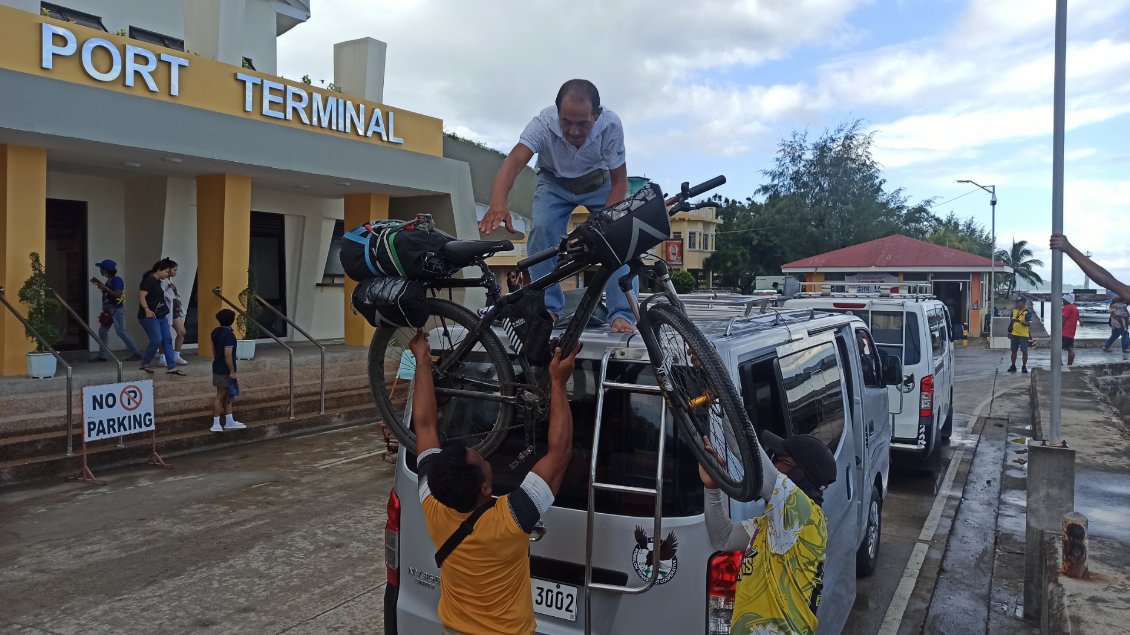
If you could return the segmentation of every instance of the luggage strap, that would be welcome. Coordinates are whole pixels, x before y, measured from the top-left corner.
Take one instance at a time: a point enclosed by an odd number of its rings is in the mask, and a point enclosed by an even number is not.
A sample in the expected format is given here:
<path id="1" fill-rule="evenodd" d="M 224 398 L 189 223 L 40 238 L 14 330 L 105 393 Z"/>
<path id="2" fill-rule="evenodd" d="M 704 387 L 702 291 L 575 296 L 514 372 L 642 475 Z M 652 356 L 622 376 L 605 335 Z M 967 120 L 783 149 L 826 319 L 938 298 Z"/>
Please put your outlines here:
<path id="1" fill-rule="evenodd" d="M 434 555 L 437 568 L 441 568 L 443 563 L 456 547 L 468 536 L 472 533 L 475 524 L 481 516 L 495 505 L 498 499 L 492 499 L 475 509 L 460 525 Z"/>

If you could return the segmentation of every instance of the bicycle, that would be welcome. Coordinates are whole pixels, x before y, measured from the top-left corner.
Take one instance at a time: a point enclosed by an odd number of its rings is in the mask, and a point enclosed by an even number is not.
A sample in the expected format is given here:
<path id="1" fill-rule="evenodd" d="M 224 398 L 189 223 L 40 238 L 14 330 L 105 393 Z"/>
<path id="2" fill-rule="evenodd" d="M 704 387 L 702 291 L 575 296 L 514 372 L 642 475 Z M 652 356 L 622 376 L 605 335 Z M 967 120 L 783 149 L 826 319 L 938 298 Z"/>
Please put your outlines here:
<path id="1" fill-rule="evenodd" d="M 477 278 L 444 278 L 423 282 L 430 292 L 426 330 L 430 335 L 434 359 L 433 370 L 441 438 L 461 438 L 486 457 L 500 445 L 516 415 L 523 416 L 528 442 L 514 466 L 534 451 L 533 429 L 547 415 L 549 379 L 545 364 L 531 364 L 523 353 L 529 345 L 514 328 L 513 309 L 555 284 L 596 265 L 590 284 L 563 333 L 549 344 L 568 352 L 575 347 L 603 295 L 605 284 L 624 263 L 630 270 L 618 281 L 628 298 L 660 388 L 693 453 L 721 489 L 737 500 L 750 501 L 761 488 L 761 460 L 753 427 L 715 349 L 688 318 L 670 280 L 668 264 L 661 259 L 647 266 L 642 259 L 646 252 L 669 236 L 669 217 L 707 205 L 690 205 L 689 200 L 725 183 L 723 175 L 693 187 L 684 182 L 679 193 L 667 200 L 654 184 L 625 201 L 591 214 L 587 221 L 562 238 L 558 245 L 518 262 L 519 271 L 557 255 L 558 260 L 552 272 L 505 296 L 484 260 L 495 253 L 514 248 L 509 241 L 451 241 L 442 248 L 441 254 L 453 270 L 476 266 L 482 274 Z M 410 389 L 401 401 L 394 396 L 399 383 L 410 384 L 415 359 L 405 349 L 416 328 L 378 328 L 372 339 L 369 354 L 370 384 L 381 415 L 405 448 L 415 453 L 416 440 L 410 426 Z M 439 291 L 480 287 L 486 290 L 487 306 L 478 315 L 458 303 L 437 297 Z M 631 292 L 633 278 L 641 275 L 660 282 L 664 290 L 639 302 Z M 500 326 L 506 328 L 514 353 L 509 352 L 493 329 Z M 718 454 L 706 449 L 707 438 Z"/>

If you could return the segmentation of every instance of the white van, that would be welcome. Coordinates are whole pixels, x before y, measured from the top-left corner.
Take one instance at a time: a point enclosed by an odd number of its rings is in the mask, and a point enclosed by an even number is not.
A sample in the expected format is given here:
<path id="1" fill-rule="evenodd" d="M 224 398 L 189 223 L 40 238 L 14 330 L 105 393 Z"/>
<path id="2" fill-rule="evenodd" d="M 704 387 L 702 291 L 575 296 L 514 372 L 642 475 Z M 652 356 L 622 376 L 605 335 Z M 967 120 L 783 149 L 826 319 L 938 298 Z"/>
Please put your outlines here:
<path id="1" fill-rule="evenodd" d="M 676 425 L 664 420 L 661 396 L 610 389 L 606 394 L 599 436 L 595 434 L 596 391 L 605 350 L 616 353 L 608 368 L 608 380 L 628 384 L 655 385 L 639 336 L 613 336 L 604 328 L 584 331 L 582 349 L 569 388 L 574 420 L 574 446 L 571 464 L 554 502 L 530 538 L 531 578 L 538 633 L 552 635 L 606 634 L 663 633 L 720 635 L 729 631 L 740 552 L 718 552 L 711 546 L 703 514 L 703 489 L 695 459 Z M 879 556 L 882 506 L 888 490 L 889 450 L 887 383 L 902 381 L 901 365 L 893 357 L 884 362 L 863 321 L 851 316 L 787 310 L 724 317 L 727 301 L 713 300 L 704 312 L 701 302 L 688 302 L 687 311 L 718 351 L 757 431 L 768 429 L 782 436 L 808 432 L 825 441 L 836 456 L 838 478 L 825 492 L 823 508 L 829 524 L 822 594 L 817 612 L 820 634 L 840 633 L 856 599 L 856 576 L 873 573 Z M 418 635 L 440 634 L 436 613 L 440 581 L 418 496 L 414 454 L 402 450 L 389 500 L 386 546 L 385 632 Z M 517 427 L 489 458 L 494 470 L 494 493 L 501 495 L 513 489 L 544 450 L 544 435 L 538 435 L 535 455 L 521 458 L 527 440 Z M 631 492 L 588 489 L 590 466 L 600 483 L 656 489 L 658 467 L 662 466 L 659 509 L 653 496 Z M 751 518 L 763 512 L 763 502 L 728 502 L 731 518 Z M 646 587 L 656 564 L 659 570 L 655 584 L 643 593 L 626 592 L 623 587 Z M 586 539 L 591 518 L 592 542 Z"/>
<path id="2" fill-rule="evenodd" d="M 941 467 L 940 445 L 951 437 L 953 423 L 954 363 L 952 320 L 945 304 L 926 292 L 925 285 L 863 285 L 823 283 L 820 291 L 803 293 L 783 304 L 789 308 L 808 308 L 856 315 L 868 325 L 881 353 L 901 358 L 905 376 L 903 384 L 889 387 L 892 436 L 890 445 L 894 459 L 935 471 Z"/>

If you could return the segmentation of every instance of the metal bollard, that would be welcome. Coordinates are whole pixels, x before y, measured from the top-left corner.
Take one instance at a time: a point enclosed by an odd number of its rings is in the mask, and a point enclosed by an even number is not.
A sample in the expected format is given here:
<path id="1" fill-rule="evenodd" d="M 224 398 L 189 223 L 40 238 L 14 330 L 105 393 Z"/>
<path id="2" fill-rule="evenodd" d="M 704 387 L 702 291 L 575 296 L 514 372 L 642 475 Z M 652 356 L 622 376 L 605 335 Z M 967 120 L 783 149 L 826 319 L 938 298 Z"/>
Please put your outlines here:
<path id="1" fill-rule="evenodd" d="M 1085 578 L 1087 574 L 1087 556 L 1088 542 L 1087 538 L 1088 520 L 1085 516 L 1077 512 L 1072 511 L 1064 515 L 1062 522 L 1062 551 L 1063 573 L 1072 578 Z"/>

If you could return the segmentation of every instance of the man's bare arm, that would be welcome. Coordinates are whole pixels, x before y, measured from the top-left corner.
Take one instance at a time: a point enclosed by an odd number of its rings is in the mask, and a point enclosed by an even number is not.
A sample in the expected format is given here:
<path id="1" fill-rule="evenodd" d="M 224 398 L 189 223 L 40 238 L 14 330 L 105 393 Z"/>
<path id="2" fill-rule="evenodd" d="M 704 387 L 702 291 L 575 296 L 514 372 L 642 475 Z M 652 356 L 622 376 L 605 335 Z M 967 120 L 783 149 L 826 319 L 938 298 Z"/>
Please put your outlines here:
<path id="1" fill-rule="evenodd" d="M 1124 298 L 1130 299 L 1130 287 L 1118 280 L 1104 268 L 1096 263 L 1071 244 L 1064 235 L 1051 235 L 1050 245 L 1053 250 L 1058 249 L 1062 251 L 1072 259 L 1088 277 L 1096 283 Z"/>
<path id="2" fill-rule="evenodd" d="M 579 344 L 568 356 L 564 357 L 560 348 L 556 349 L 550 364 L 551 385 L 549 423 L 547 435 L 547 453 L 531 468 L 532 472 L 543 479 L 555 496 L 571 458 L 573 431 L 573 422 L 566 389 L 566 384 L 574 369 L 576 356 L 581 348 Z"/>
<path id="3" fill-rule="evenodd" d="M 417 439 L 417 455 L 427 450 L 439 447 L 437 428 L 437 410 L 432 373 L 431 352 L 427 334 L 420 329 L 408 345 L 415 358 L 415 369 L 412 402 L 412 423 Z"/>
<path id="4" fill-rule="evenodd" d="M 626 163 L 618 168 L 610 170 L 610 178 L 612 187 L 604 207 L 608 207 L 627 198 L 628 186 Z"/>
<path id="5" fill-rule="evenodd" d="M 508 205 L 508 197 L 518 175 L 533 157 L 533 150 L 521 143 L 517 143 L 513 148 L 499 169 L 492 184 L 492 192 L 488 210 L 479 225 L 479 231 L 484 234 L 492 232 L 504 224 L 509 233 L 516 233 L 513 227 Z"/>

